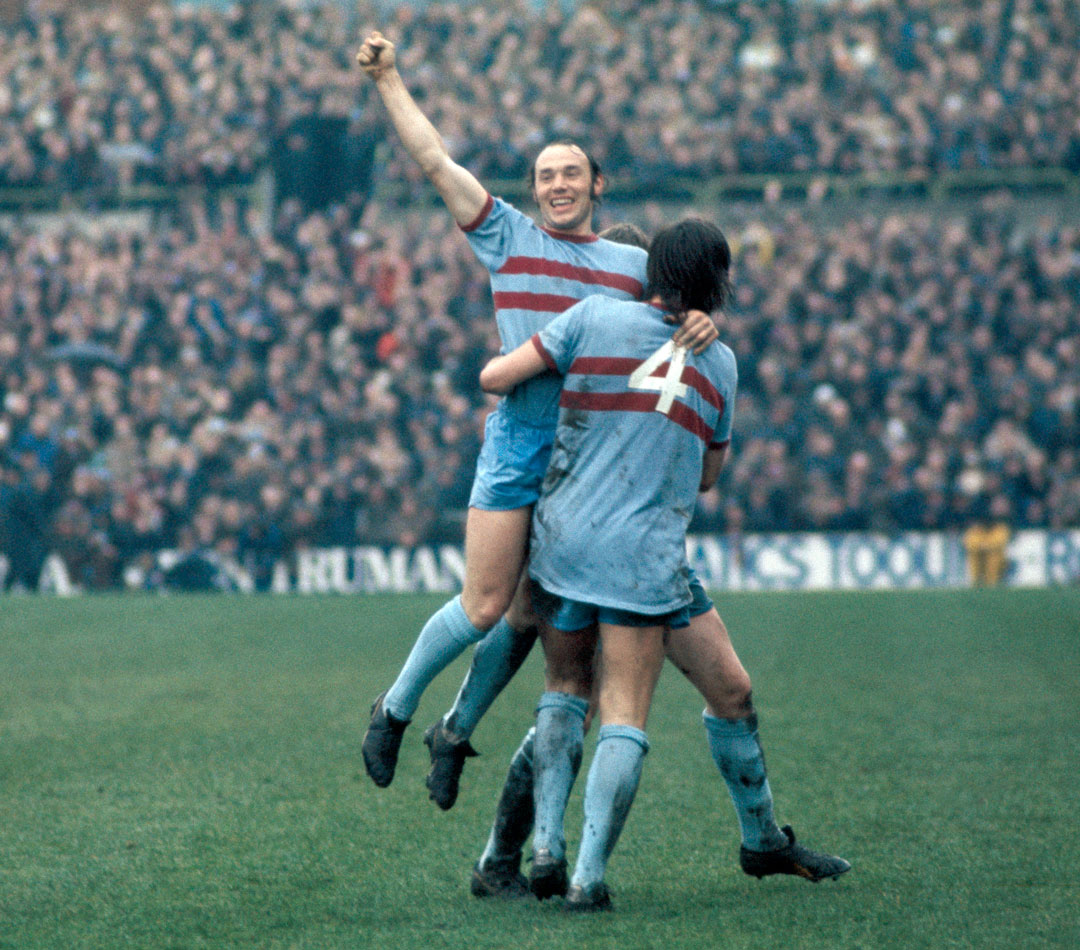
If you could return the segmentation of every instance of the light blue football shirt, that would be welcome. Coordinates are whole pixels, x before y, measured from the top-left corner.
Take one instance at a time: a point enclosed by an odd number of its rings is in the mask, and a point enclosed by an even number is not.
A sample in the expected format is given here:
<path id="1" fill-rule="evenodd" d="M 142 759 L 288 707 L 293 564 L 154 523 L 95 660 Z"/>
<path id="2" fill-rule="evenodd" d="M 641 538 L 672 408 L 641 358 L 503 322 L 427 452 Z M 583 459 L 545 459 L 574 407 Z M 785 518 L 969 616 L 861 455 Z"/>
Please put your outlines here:
<path id="1" fill-rule="evenodd" d="M 580 236 L 562 234 L 544 228 L 508 203 L 490 196 L 477 220 L 462 228 L 477 258 L 489 270 L 496 319 L 504 354 L 515 349 L 557 316 L 589 295 L 600 294 L 619 300 L 638 300 L 643 292 L 647 255 L 643 249 L 598 238 L 595 234 Z M 554 427 L 557 417 L 561 380 L 555 373 L 545 373 L 518 387 L 503 399 L 504 408 L 521 421 L 540 427 Z"/>
<path id="2" fill-rule="evenodd" d="M 699 356 L 673 348 L 663 311 L 648 304 L 591 296 L 552 321 L 532 339 L 551 370 L 564 376 L 555 440 L 540 499 L 533 516 L 529 573 L 548 591 L 570 599 L 647 614 L 666 613 L 691 602 L 684 539 L 699 488 L 706 448 L 727 444 L 731 434 L 737 373 L 733 351 L 717 341 Z"/>

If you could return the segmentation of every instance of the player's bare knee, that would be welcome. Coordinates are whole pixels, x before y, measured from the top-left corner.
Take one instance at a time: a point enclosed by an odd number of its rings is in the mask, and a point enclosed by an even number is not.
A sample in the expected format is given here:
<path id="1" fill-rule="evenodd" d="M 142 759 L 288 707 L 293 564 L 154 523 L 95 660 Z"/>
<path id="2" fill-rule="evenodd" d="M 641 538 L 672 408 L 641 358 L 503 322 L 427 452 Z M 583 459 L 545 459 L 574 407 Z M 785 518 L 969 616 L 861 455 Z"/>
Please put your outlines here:
<path id="1" fill-rule="evenodd" d="M 749 717 L 754 711 L 750 676 L 743 671 L 741 676 L 729 678 L 722 684 L 722 688 L 713 691 L 713 695 L 709 702 L 709 712 L 716 717 L 735 720 Z"/>
<path id="2" fill-rule="evenodd" d="M 584 699 L 590 699 L 592 692 L 591 680 L 584 679 L 572 675 L 564 676 L 557 675 L 553 676 L 549 674 L 545 678 L 545 690 L 549 692 L 557 692 L 572 695 Z"/>
<path id="3" fill-rule="evenodd" d="M 593 684 L 592 671 L 569 657 L 560 662 L 559 658 L 547 656 L 545 666 L 545 689 L 549 691 L 565 693 L 587 699 L 591 697 Z"/>
<path id="4" fill-rule="evenodd" d="M 738 712 L 738 716 L 733 718 L 743 718 L 750 715 L 754 712 L 750 679 L 746 675 L 743 687 L 732 693 L 731 703 L 734 709 Z"/>
<path id="5" fill-rule="evenodd" d="M 474 594 L 463 592 L 461 600 L 462 606 L 469 621 L 476 629 L 485 632 L 494 627 L 509 607 L 510 597 L 500 592 L 486 592 L 479 594 Z"/>

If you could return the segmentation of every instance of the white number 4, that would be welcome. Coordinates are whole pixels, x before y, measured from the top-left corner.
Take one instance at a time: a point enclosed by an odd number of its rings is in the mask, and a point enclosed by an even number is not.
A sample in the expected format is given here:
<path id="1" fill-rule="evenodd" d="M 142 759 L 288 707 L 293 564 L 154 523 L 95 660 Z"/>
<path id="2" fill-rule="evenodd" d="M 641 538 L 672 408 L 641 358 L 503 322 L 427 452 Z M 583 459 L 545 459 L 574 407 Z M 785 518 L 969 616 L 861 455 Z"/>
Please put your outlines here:
<path id="1" fill-rule="evenodd" d="M 685 348 L 677 346 L 669 340 L 636 368 L 629 378 L 628 385 L 630 389 L 660 392 L 660 397 L 654 410 L 668 416 L 676 396 L 685 396 L 688 386 L 680 380 L 685 366 L 687 352 Z M 662 377 L 655 377 L 651 374 L 670 357 L 670 362 L 666 375 Z"/>

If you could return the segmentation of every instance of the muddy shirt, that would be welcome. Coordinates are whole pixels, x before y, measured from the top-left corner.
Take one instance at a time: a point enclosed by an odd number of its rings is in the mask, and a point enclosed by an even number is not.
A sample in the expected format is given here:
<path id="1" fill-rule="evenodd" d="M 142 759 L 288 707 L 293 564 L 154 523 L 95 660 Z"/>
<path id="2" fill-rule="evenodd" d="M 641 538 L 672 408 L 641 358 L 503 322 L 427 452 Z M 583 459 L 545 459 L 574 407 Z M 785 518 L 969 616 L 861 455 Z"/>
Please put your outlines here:
<path id="1" fill-rule="evenodd" d="M 706 448 L 723 445 L 730 439 L 737 372 L 732 350 L 717 341 L 699 356 L 673 346 L 663 312 L 652 305 L 593 296 L 577 304 L 532 338 L 550 369 L 564 376 L 556 435 L 540 499 L 534 511 L 529 573 L 552 593 L 583 602 L 649 614 L 669 611 L 690 602 L 684 537 L 695 505 Z"/>

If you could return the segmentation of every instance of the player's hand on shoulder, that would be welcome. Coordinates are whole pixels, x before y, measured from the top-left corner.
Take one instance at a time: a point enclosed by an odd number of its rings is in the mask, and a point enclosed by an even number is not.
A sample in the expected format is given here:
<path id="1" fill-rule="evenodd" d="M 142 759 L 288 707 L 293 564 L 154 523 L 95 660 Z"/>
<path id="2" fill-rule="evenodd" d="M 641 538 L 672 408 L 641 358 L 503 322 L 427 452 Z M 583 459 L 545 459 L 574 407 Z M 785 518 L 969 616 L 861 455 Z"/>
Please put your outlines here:
<path id="1" fill-rule="evenodd" d="M 688 347 L 696 354 L 700 354 L 719 337 L 719 331 L 713 318 L 708 314 L 699 310 L 689 310 L 684 316 L 667 315 L 664 320 L 671 323 L 680 323 L 679 329 L 673 334 L 673 341 L 676 345 Z"/>
<path id="2" fill-rule="evenodd" d="M 364 41 L 356 55 L 357 62 L 365 72 L 373 79 L 377 79 L 395 66 L 395 46 L 377 30 L 371 32 Z"/>

